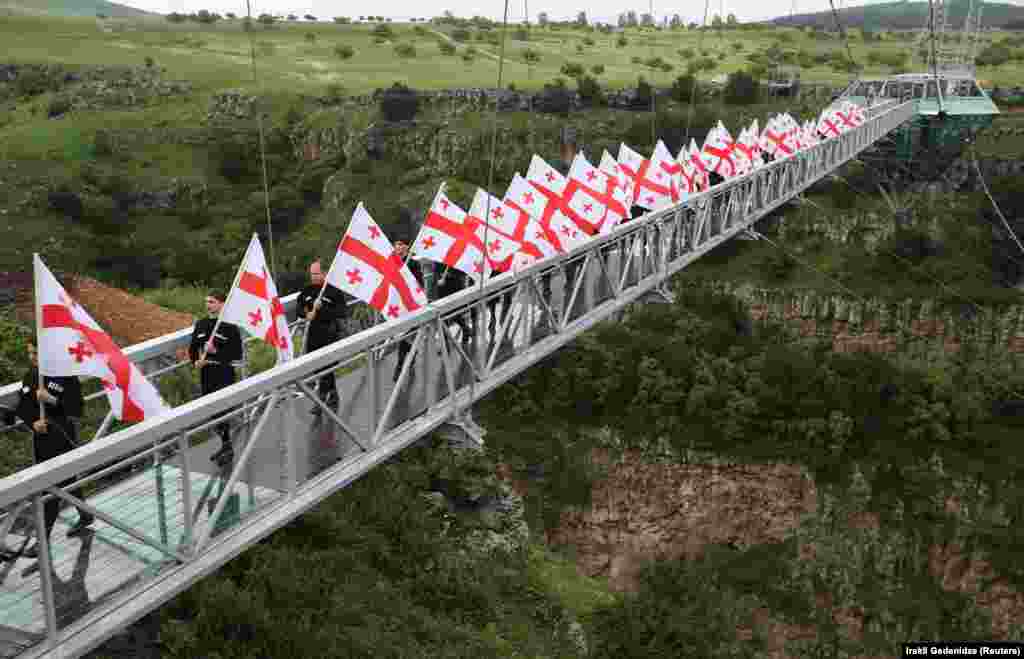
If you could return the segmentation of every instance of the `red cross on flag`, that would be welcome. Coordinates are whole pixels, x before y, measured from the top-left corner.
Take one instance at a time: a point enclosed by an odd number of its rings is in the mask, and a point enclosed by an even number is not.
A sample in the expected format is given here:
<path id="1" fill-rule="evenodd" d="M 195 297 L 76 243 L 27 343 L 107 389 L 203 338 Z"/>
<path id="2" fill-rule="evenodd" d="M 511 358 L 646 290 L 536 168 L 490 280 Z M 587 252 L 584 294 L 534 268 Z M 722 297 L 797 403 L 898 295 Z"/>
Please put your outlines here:
<path id="1" fill-rule="evenodd" d="M 834 116 L 830 108 L 826 108 L 821 114 L 817 126 L 817 132 L 821 135 L 823 139 L 830 139 L 841 134 L 841 130 L 839 126 L 839 122 Z"/>
<path id="2" fill-rule="evenodd" d="M 701 153 L 701 157 L 709 171 L 713 171 L 727 180 L 737 175 L 738 171 L 733 152 L 733 139 L 720 121 L 707 135 Z"/>
<path id="3" fill-rule="evenodd" d="M 593 211 L 585 211 L 584 206 L 588 203 L 583 198 L 588 194 L 581 189 L 580 182 L 564 176 L 535 154 L 525 177 L 537 191 L 547 198 L 549 205 L 555 207 L 584 234 L 593 235 L 597 233 L 600 216 L 594 217 Z"/>
<path id="4" fill-rule="evenodd" d="M 513 255 L 525 248 L 522 240 L 515 237 L 521 213 L 516 209 L 506 206 L 504 202 L 491 195 L 482 189 L 478 188 L 473 200 L 467 219 L 474 227 L 475 233 L 485 246 L 492 268 L 501 273 L 511 268 Z M 532 243 L 528 249 L 536 250 Z M 540 257 L 539 251 L 534 255 Z"/>
<path id="5" fill-rule="evenodd" d="M 34 255 L 34 269 L 39 373 L 48 377 L 91 376 L 101 378 L 114 417 L 120 421 L 135 422 L 154 417 L 169 409 L 157 390 L 143 375 L 136 365 L 129 361 L 113 341 L 80 305 L 73 301 L 42 261 L 38 255 Z"/>
<path id="6" fill-rule="evenodd" d="M 474 218 L 488 217 L 488 223 L 492 233 L 497 232 L 512 244 L 516 245 L 515 251 L 502 258 L 495 254 L 490 255 L 495 270 L 503 272 L 512 268 L 514 264 L 514 255 L 524 253 L 535 260 L 556 254 L 557 250 L 544 237 L 544 233 L 540 225 L 530 217 L 528 213 L 509 200 L 501 200 L 483 190 L 478 188 L 468 215 Z M 487 242 L 491 242 L 490 235 Z"/>
<path id="7" fill-rule="evenodd" d="M 755 117 L 747 132 L 747 144 L 751 150 L 754 168 L 762 167 L 764 164 L 760 138 L 761 134 L 758 121 Z"/>
<path id="8" fill-rule="evenodd" d="M 444 264 L 462 271 L 477 281 L 490 275 L 493 269 L 491 261 L 487 256 L 489 245 L 485 248 L 483 240 L 483 226 L 444 195 L 444 184 L 442 183 L 429 209 L 425 220 L 411 250 L 417 260 L 424 259 Z M 499 236 L 498 250 L 506 243 Z"/>
<path id="9" fill-rule="evenodd" d="M 688 148 L 684 146 L 680 151 L 677 161 L 682 164 L 681 178 L 682 188 L 687 194 L 694 194 L 708 189 L 709 185 L 707 168 L 701 157 L 700 151 L 692 137 Z"/>
<path id="10" fill-rule="evenodd" d="M 761 137 L 762 143 L 762 150 L 772 155 L 774 159 L 778 160 L 791 155 L 796 152 L 795 145 L 790 137 L 788 129 L 779 115 L 768 120 Z"/>
<path id="11" fill-rule="evenodd" d="M 866 114 L 864 108 L 859 104 L 846 100 L 844 104 L 849 113 L 849 115 L 855 126 L 861 126 L 866 120 Z"/>
<path id="12" fill-rule="evenodd" d="M 668 178 L 672 203 L 677 203 L 682 199 L 681 190 L 681 175 L 682 167 L 672 155 L 662 140 L 658 140 L 651 158 L 652 163 L 652 167 L 664 172 Z"/>
<path id="13" fill-rule="evenodd" d="M 360 201 L 355 210 L 325 278 L 327 283 L 365 302 L 382 313 L 386 320 L 392 320 L 417 310 L 428 303 L 425 291 Z"/>
<path id="14" fill-rule="evenodd" d="M 293 358 L 293 345 L 284 309 L 280 302 L 275 284 L 268 271 L 265 257 L 258 236 L 254 233 L 247 249 L 233 286 L 229 292 L 219 317 L 219 322 L 228 322 L 236 325 L 249 334 L 261 339 L 274 348 L 279 364 Z"/>
<path id="15" fill-rule="evenodd" d="M 753 154 L 752 150 L 746 142 L 747 138 L 746 129 L 741 129 L 741 131 L 735 140 L 733 147 L 733 156 L 736 164 L 738 175 L 743 175 L 753 170 Z"/>
<path id="16" fill-rule="evenodd" d="M 602 154 L 599 169 L 610 176 L 614 177 L 618 184 L 622 189 L 626 200 L 631 206 L 633 195 L 633 187 L 631 179 L 619 165 L 615 158 L 606 150 Z"/>
<path id="17" fill-rule="evenodd" d="M 629 215 L 629 205 L 623 189 L 619 186 L 617 178 L 609 175 L 592 165 L 581 152 L 575 156 L 569 172 L 570 185 L 575 185 L 575 189 L 569 201 L 569 205 L 574 211 L 583 216 L 592 224 L 596 226 L 602 235 L 609 233 Z"/>
<path id="18" fill-rule="evenodd" d="M 531 216 L 541 228 L 544 239 L 560 252 L 568 252 L 589 240 L 589 236 L 562 212 L 563 205 L 560 197 L 545 195 L 535 186 L 517 173 L 506 192 L 505 201 L 516 205 Z"/>
<path id="19" fill-rule="evenodd" d="M 633 192 L 632 205 L 640 206 L 649 210 L 656 210 L 672 204 L 672 196 L 670 182 L 670 176 L 660 168 L 654 167 L 651 160 L 645 158 L 623 143 L 620 146 L 618 158 L 619 165 L 630 179 L 633 185 Z"/>

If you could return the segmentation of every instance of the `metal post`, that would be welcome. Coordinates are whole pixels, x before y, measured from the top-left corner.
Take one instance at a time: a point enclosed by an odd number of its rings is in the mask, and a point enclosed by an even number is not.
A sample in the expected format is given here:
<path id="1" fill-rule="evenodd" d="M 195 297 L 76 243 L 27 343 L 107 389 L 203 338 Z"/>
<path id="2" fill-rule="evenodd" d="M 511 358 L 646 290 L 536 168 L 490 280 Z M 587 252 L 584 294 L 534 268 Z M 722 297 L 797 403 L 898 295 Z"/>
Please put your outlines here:
<path id="1" fill-rule="evenodd" d="M 191 498 L 192 498 L 191 483 L 191 468 L 189 456 L 190 449 L 187 435 L 183 432 L 178 441 L 182 464 L 182 502 L 184 513 L 184 536 L 178 550 L 190 557 L 192 554 L 193 528 Z"/>
<path id="2" fill-rule="evenodd" d="M 41 493 L 35 497 L 34 503 L 37 541 L 37 547 L 39 554 L 40 573 L 42 589 L 43 605 L 46 620 L 47 636 L 47 646 L 52 649 L 56 644 L 58 634 L 53 589 L 53 577 L 50 552 L 49 539 L 45 528 L 43 499 L 46 495 Z"/>
<path id="3" fill-rule="evenodd" d="M 114 418 L 114 415 L 112 411 L 107 413 L 93 437 L 93 441 L 101 437 L 106 433 L 110 426 Z"/>
<path id="4" fill-rule="evenodd" d="M 241 468 L 246 464 L 280 396 L 280 391 L 274 391 L 270 396 L 266 404 L 266 408 L 261 417 L 249 441 L 239 457 L 239 465 L 236 465 L 223 489 L 215 508 L 199 537 L 196 544 L 197 548 L 203 547 L 209 539 L 241 472 Z"/>
<path id="5" fill-rule="evenodd" d="M 386 428 L 386 424 L 392 414 L 400 393 L 406 382 L 409 376 L 409 372 L 412 362 L 421 346 L 423 330 L 421 329 L 417 334 L 416 338 L 407 356 L 401 372 L 386 406 L 382 417 L 376 429 L 371 444 L 375 446 L 378 444 Z"/>
<path id="6" fill-rule="evenodd" d="M 379 397 L 378 394 L 377 361 L 376 352 L 373 348 L 369 348 L 366 353 L 367 385 L 368 383 L 370 400 L 369 403 L 369 419 L 368 428 L 375 429 L 378 422 Z"/>

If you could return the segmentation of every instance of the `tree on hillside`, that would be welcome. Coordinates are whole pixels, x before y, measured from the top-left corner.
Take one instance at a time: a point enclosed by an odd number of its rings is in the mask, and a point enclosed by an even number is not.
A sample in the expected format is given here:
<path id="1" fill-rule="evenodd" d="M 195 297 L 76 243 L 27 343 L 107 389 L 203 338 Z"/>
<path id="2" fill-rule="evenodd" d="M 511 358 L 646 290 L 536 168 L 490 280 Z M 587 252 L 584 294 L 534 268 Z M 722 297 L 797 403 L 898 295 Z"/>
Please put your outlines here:
<path id="1" fill-rule="evenodd" d="M 225 15 L 227 19 L 234 20 L 238 17 L 235 13 L 232 12 L 227 12 Z"/>
<path id="2" fill-rule="evenodd" d="M 221 18 L 219 14 L 213 13 L 205 9 L 199 11 L 195 16 L 196 21 L 202 24 L 212 24 Z"/>
<path id="3" fill-rule="evenodd" d="M 637 27 L 639 24 L 636 11 L 632 10 L 628 10 L 626 14 L 626 27 Z"/>
<path id="4" fill-rule="evenodd" d="M 175 12 L 171 12 L 171 13 L 165 16 L 166 20 L 173 23 L 182 23 L 187 20 L 187 16 L 183 14 Z"/>
<path id="5" fill-rule="evenodd" d="M 682 19 L 679 14 L 674 14 L 671 19 L 670 23 L 671 29 L 680 29 L 683 25 Z"/>
<path id="6" fill-rule="evenodd" d="M 337 24 L 350 24 L 352 20 L 348 17 L 334 17 L 333 21 Z"/>
<path id="7" fill-rule="evenodd" d="M 726 22 L 727 26 L 734 27 L 738 25 L 738 21 L 734 13 L 730 13 L 727 15 Z"/>
<path id="8" fill-rule="evenodd" d="M 542 27 L 548 26 L 549 21 L 549 17 L 547 12 L 540 12 L 538 15 L 538 24 Z"/>
<path id="9" fill-rule="evenodd" d="M 584 27 L 588 25 L 587 15 L 585 11 L 579 11 L 575 21 L 575 25 L 579 27 Z"/>
<path id="10" fill-rule="evenodd" d="M 345 60 L 349 59 L 354 55 L 354 51 L 351 46 L 342 44 L 344 45 L 338 45 L 334 48 L 334 52 L 340 59 Z"/>
<path id="11" fill-rule="evenodd" d="M 266 28 L 268 28 L 273 25 L 276 21 L 275 17 L 269 14 L 263 13 L 265 14 L 260 14 L 257 20 L 260 23 Z"/>
<path id="12" fill-rule="evenodd" d="M 307 42 L 314 43 L 316 40 L 316 34 L 311 32 L 309 32 L 305 34 L 305 38 Z"/>
<path id="13" fill-rule="evenodd" d="M 645 27 L 654 27 L 654 19 L 652 14 L 648 13 L 645 13 L 641 15 L 640 23 Z"/>
<path id="14" fill-rule="evenodd" d="M 627 27 L 628 22 L 626 13 L 620 13 L 618 16 L 617 25 L 619 28 L 623 28 Z"/>
<path id="15" fill-rule="evenodd" d="M 298 18 L 298 16 L 294 14 L 288 14 L 286 18 L 290 21 L 296 21 Z"/>
<path id="16" fill-rule="evenodd" d="M 721 28 L 723 24 L 722 17 L 718 14 L 714 14 L 712 21 L 712 27 L 717 28 Z"/>
<path id="17" fill-rule="evenodd" d="M 310 14 L 305 14 L 304 18 L 309 21 L 316 21 L 317 19 L 316 17 Z"/>

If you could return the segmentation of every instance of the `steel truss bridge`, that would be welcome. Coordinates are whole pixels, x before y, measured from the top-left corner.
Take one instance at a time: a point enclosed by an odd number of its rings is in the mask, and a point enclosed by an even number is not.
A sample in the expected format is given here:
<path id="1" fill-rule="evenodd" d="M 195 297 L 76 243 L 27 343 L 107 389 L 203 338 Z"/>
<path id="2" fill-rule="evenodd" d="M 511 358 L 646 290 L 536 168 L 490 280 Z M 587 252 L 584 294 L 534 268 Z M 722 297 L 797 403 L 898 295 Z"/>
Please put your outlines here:
<path id="1" fill-rule="evenodd" d="M 474 403 L 603 320 L 613 319 L 628 305 L 653 295 L 671 299 L 666 281 L 712 249 L 741 234 L 753 235 L 752 225 L 852 159 L 913 116 L 916 103 L 894 100 L 871 108 L 864 124 L 838 137 L 724 183 L 672 207 L 633 220 L 575 250 L 434 302 L 407 318 L 370 327 L 339 342 L 247 378 L 230 387 L 179 406 L 163 416 L 108 434 L 109 417 L 93 440 L 68 453 L 0 480 L 0 542 L 18 550 L 34 535 L 40 538 L 40 557 L 0 563 L 0 657 L 73 657 L 82 655 L 406 447 L 444 425 L 461 428 L 461 436 L 483 441 L 468 412 Z M 157 380 L 188 366 L 175 355 L 189 344 L 190 328 L 128 348 L 124 353 Z M 223 468 L 212 462 L 214 426 L 225 421 L 232 425 L 236 460 Z M 314 392 L 320 374 L 337 371 L 340 403 L 330 408 Z M 68 502 L 49 541 L 43 530 L 43 503 L 52 496 Z M 95 514 L 94 532 L 68 539 L 64 532 L 77 518 L 76 505 Z M 18 383 L 0 389 L 0 402 L 13 403 Z M 401 364 L 395 348 L 403 341 L 410 347 Z M 87 494 L 83 502 L 70 493 L 83 485 Z M 295 294 L 283 300 L 290 314 L 295 309 Z"/>

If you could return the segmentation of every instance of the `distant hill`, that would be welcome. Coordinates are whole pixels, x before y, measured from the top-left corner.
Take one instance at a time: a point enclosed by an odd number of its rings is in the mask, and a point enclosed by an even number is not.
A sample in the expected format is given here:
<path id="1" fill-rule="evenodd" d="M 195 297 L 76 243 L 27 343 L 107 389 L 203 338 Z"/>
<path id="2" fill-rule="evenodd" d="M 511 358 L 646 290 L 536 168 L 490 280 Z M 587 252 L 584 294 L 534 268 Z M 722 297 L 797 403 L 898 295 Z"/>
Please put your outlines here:
<path id="1" fill-rule="evenodd" d="M 929 9 L 928 2 L 901 1 L 875 3 L 838 10 L 844 27 L 865 27 L 870 30 L 903 29 L 924 28 Z M 984 2 L 982 21 L 983 26 L 1013 29 L 1024 29 L 1024 6 Z M 767 22 L 778 25 L 834 27 L 834 22 L 830 9 L 815 13 L 780 17 Z M 946 2 L 947 26 L 957 30 L 962 28 L 969 4 L 968 0 L 954 0 Z"/>
<path id="2" fill-rule="evenodd" d="M 158 14 L 103 0 L 0 0 L 0 13 L 8 11 L 20 14 L 46 15 L 72 17 L 94 17 L 99 13 L 111 18 L 139 18 L 160 16 Z"/>

